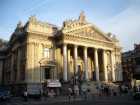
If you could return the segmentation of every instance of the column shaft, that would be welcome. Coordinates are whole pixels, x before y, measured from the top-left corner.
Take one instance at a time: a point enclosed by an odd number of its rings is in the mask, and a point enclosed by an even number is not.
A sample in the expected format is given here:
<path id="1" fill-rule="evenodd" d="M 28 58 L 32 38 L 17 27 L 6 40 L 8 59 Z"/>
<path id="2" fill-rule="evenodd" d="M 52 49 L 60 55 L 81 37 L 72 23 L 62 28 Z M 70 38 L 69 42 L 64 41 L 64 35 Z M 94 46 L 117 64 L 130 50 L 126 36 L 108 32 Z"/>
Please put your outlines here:
<path id="1" fill-rule="evenodd" d="M 98 58 L 98 53 L 96 48 L 95 47 L 94 53 L 94 57 L 95 67 L 96 77 L 96 81 L 99 81 L 99 71 Z"/>
<path id="2" fill-rule="evenodd" d="M 114 67 L 115 59 L 114 52 L 111 52 L 111 63 L 112 75 L 112 80 L 115 81 L 115 76 Z"/>
<path id="3" fill-rule="evenodd" d="M 70 57 L 70 49 L 67 49 L 67 76 L 68 80 L 70 80 L 72 76 L 71 74 L 71 70 Z"/>
<path id="4" fill-rule="evenodd" d="M 67 45 L 65 43 L 63 46 L 63 80 L 66 81 L 67 81 Z"/>
<path id="5" fill-rule="evenodd" d="M 77 50 L 77 46 L 75 44 L 74 49 L 74 68 L 75 70 L 74 71 L 76 75 L 78 71 L 77 61 L 78 51 Z"/>
<path id="6" fill-rule="evenodd" d="M 107 68 L 107 56 L 105 50 L 103 50 L 103 63 L 104 73 L 104 77 L 105 81 L 108 81 L 108 77 Z"/>
<path id="7" fill-rule="evenodd" d="M 84 47 L 84 68 L 85 76 L 85 80 L 88 80 L 88 67 L 86 66 L 88 66 L 87 62 L 88 64 L 87 59 L 87 47 Z"/>

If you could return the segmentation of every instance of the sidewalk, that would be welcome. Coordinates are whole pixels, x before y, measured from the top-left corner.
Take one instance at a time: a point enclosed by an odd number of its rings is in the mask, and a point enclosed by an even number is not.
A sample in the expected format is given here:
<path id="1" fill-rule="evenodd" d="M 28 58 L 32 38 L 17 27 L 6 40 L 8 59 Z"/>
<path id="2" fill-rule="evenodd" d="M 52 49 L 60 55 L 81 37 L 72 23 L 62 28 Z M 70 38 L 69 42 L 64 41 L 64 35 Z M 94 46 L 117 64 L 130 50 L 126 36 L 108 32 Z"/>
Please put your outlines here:
<path id="1" fill-rule="evenodd" d="M 69 102 L 69 100 L 68 96 L 58 96 L 56 97 L 52 97 L 54 98 L 48 97 L 42 97 L 41 101 L 48 101 L 46 102 L 51 103 L 64 102 Z M 75 96 L 77 97 L 71 97 L 70 101 L 80 101 L 84 99 L 80 96 Z"/>
<path id="2" fill-rule="evenodd" d="M 75 99 L 73 96 L 69 102 L 68 96 L 59 96 L 57 97 L 51 97 L 53 98 L 49 97 L 42 97 L 41 100 L 37 99 L 31 99 L 30 97 L 26 103 L 21 97 L 13 97 L 10 102 L 7 103 L 11 103 L 7 105 L 42 105 L 51 104 L 55 104 L 55 103 L 59 105 L 60 104 L 80 102 L 84 103 L 82 102 L 88 102 L 92 101 L 90 102 L 100 103 L 115 102 L 117 103 L 119 100 L 119 102 L 123 102 L 124 101 L 132 103 L 131 102 L 133 101 L 130 96 L 108 96 L 110 97 L 104 96 L 97 96 L 91 97 L 86 100 L 82 97 L 80 96 L 76 97 Z"/>
<path id="3" fill-rule="evenodd" d="M 58 96 L 56 97 L 51 97 L 53 98 L 49 97 L 43 97 L 40 99 L 35 99 L 29 98 L 27 102 L 26 102 L 20 97 L 13 97 L 10 102 L 10 103 L 21 104 L 19 103 L 24 103 L 24 105 L 29 105 L 33 104 L 34 105 L 38 105 L 38 104 L 42 105 L 48 103 L 46 104 L 59 103 L 66 103 L 80 101 L 84 100 L 81 96 L 77 96 L 75 99 L 73 96 L 69 102 L 68 96 Z"/>

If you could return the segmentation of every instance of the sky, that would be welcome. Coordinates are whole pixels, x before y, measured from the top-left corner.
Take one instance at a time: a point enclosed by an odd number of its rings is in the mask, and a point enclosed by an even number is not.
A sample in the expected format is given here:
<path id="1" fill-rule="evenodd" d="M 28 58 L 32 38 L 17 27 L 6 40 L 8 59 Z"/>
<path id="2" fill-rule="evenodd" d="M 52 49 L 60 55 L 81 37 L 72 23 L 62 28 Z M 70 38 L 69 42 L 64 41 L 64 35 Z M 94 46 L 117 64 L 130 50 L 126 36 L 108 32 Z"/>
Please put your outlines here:
<path id="1" fill-rule="evenodd" d="M 116 36 L 119 40 L 124 52 L 125 51 L 132 50 L 134 46 L 134 43 L 140 43 L 140 0 L 0 0 L 0 38 L 7 40 L 9 40 L 9 39 L 11 35 L 14 31 L 18 22 L 21 21 L 25 24 L 28 21 L 29 17 L 35 15 L 37 18 L 39 20 L 53 24 L 54 24 L 60 27 L 62 26 L 63 21 L 70 19 L 77 19 L 81 11 L 84 11 L 88 22 L 92 23 L 106 33 L 111 32 L 111 33 L 116 35 Z"/>

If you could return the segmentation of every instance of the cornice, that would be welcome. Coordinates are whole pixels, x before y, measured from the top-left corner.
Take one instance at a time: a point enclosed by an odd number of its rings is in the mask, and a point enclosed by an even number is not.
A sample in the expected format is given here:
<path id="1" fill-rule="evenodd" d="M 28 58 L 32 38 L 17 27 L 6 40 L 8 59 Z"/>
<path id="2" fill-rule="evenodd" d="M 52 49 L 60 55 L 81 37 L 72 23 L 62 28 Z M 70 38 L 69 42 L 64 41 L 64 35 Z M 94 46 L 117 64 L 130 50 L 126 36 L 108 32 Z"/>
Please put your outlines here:
<path id="1" fill-rule="evenodd" d="M 101 41 L 99 42 L 100 41 L 87 40 L 83 38 L 84 39 L 74 38 L 69 39 L 69 37 L 65 37 L 62 43 L 72 44 L 85 46 L 90 47 L 95 47 L 99 46 L 99 48 L 103 48 L 106 49 L 104 48 L 112 50 L 114 49 L 114 45 L 110 43 L 105 43 Z"/>
<path id="2" fill-rule="evenodd" d="M 72 34 L 69 33 L 64 35 L 64 40 L 66 37 L 70 37 L 66 39 L 70 39 L 74 38 L 78 39 L 81 38 L 79 39 L 84 39 L 88 41 L 88 40 L 91 41 L 103 42 L 106 43 L 113 44 L 115 43 L 103 40 L 99 39 L 101 40 L 97 39 L 93 38 L 95 37 L 87 37 L 85 36 Z"/>

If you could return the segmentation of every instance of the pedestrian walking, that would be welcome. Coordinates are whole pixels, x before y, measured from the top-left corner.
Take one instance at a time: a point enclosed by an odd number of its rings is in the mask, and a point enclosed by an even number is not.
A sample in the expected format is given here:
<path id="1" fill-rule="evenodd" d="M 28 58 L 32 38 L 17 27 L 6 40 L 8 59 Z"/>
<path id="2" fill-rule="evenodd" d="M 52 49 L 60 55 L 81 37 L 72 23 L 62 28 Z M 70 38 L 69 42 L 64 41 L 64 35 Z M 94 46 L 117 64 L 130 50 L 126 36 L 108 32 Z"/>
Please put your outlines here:
<path id="1" fill-rule="evenodd" d="M 105 95 L 104 94 L 104 86 L 102 84 L 100 89 L 101 91 L 101 96 Z"/>
<path id="2" fill-rule="evenodd" d="M 83 91 L 83 94 L 84 100 L 87 100 L 87 90 Z"/>
<path id="3" fill-rule="evenodd" d="M 79 89 L 78 85 L 74 85 L 74 94 L 75 96 L 79 96 Z"/>
<path id="4" fill-rule="evenodd" d="M 26 89 L 24 92 L 24 101 L 28 101 L 28 93 Z"/>
<path id="5" fill-rule="evenodd" d="M 85 99 L 83 100 L 87 100 L 87 88 L 88 88 L 86 84 L 83 84 L 81 88 L 82 92 L 82 97 Z"/>
<path id="6" fill-rule="evenodd" d="M 73 92 L 72 88 L 69 87 L 68 90 L 68 98 L 69 102 L 71 102 L 71 98 L 73 94 Z"/>
<path id="7" fill-rule="evenodd" d="M 91 93 L 90 89 L 87 89 L 87 100 L 90 100 L 91 98 Z"/>

